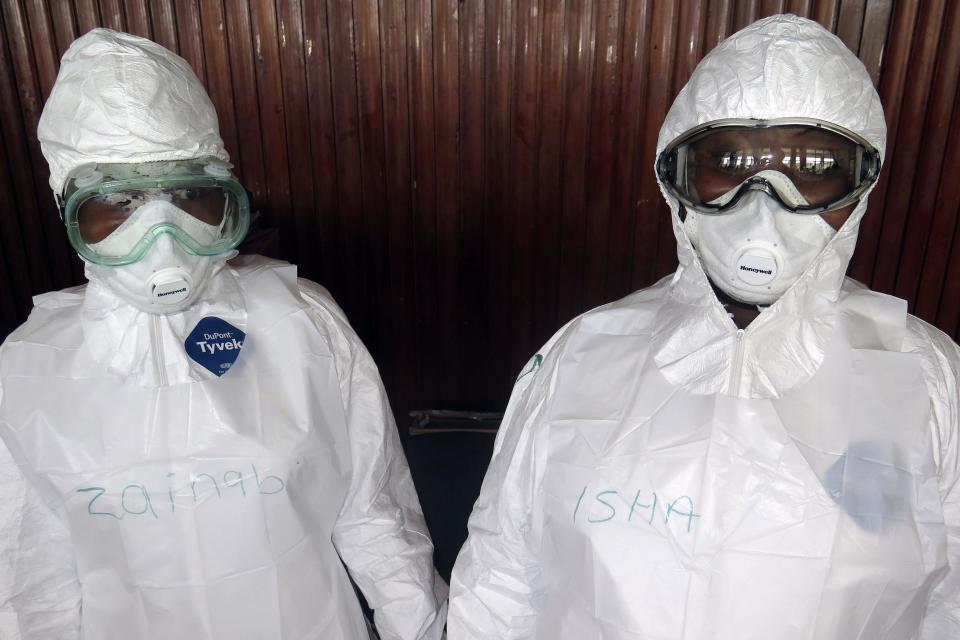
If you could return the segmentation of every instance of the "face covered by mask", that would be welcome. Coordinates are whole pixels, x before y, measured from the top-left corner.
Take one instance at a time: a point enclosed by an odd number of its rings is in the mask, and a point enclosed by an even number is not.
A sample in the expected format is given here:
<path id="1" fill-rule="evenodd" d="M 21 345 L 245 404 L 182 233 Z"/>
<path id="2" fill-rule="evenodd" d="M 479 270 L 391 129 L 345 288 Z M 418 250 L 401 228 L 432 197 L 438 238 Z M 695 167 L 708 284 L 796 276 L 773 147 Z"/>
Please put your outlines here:
<path id="1" fill-rule="evenodd" d="M 231 251 L 213 256 L 195 255 L 185 250 L 171 233 L 162 233 L 157 236 L 141 259 L 134 263 L 120 266 L 106 266 L 87 262 L 85 272 L 88 279 L 104 286 L 116 296 L 142 311 L 158 314 L 179 312 L 193 304 L 209 280 L 236 251 Z M 141 206 L 128 221 L 129 226 L 120 228 L 101 242 L 116 244 L 139 241 L 142 227 L 150 222 L 180 220 L 189 215 L 167 202 L 155 201 Z M 205 231 L 212 236 L 216 233 L 216 227 L 207 230 L 197 229 L 195 233 Z M 193 220 L 194 227 L 204 224 Z"/>
<path id="2" fill-rule="evenodd" d="M 60 201 L 70 243 L 87 264 L 86 273 L 91 282 L 103 285 L 110 293 L 143 311 L 164 314 L 182 311 L 197 299 L 206 283 L 225 261 L 237 253 L 232 250 L 243 240 L 249 225 L 249 204 L 245 191 L 230 172 L 228 165 L 216 159 L 203 158 L 193 160 L 129 164 L 105 164 L 79 167 L 69 178 Z"/>
<path id="3" fill-rule="evenodd" d="M 723 119 L 704 123 L 679 136 L 658 156 L 657 169 L 659 180 L 685 211 L 684 228 L 712 284 L 734 299 L 747 304 L 769 305 L 785 293 L 810 265 L 837 232 L 820 214 L 836 215 L 851 210 L 878 177 L 881 155 L 869 142 L 853 132 L 827 122 L 806 118 L 790 118 L 774 120 Z"/>
<path id="4" fill-rule="evenodd" d="M 796 214 L 784 210 L 776 201 L 760 191 L 753 191 L 742 198 L 737 209 L 723 215 L 707 215 L 692 211 L 687 211 L 684 227 L 710 280 L 720 289 L 736 300 L 751 304 L 768 305 L 776 301 L 800 276 L 837 232 L 821 216 Z"/>

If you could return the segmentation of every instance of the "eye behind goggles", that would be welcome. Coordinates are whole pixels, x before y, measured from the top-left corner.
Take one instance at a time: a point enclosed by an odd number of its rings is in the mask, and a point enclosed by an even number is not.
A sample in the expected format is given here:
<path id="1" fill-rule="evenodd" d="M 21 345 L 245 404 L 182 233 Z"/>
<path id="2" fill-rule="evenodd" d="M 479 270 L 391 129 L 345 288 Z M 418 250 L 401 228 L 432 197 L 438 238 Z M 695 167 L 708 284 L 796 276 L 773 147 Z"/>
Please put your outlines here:
<path id="1" fill-rule="evenodd" d="M 230 172 L 228 165 L 215 157 L 190 160 L 124 164 L 85 165 L 71 173 L 59 202 L 71 245 L 87 261 L 108 266 L 119 266 L 139 261 L 156 239 L 168 232 L 188 251 L 196 255 L 217 255 L 231 250 L 241 243 L 249 227 L 249 201 L 246 191 Z M 175 215 L 139 217 L 137 213 L 145 205 L 159 201 L 169 203 L 168 209 Z M 137 235 L 118 239 L 118 234 Z"/>
<path id="2" fill-rule="evenodd" d="M 787 210 L 800 214 L 817 214 L 843 208 L 859 200 L 877 178 L 881 164 L 879 152 L 862 137 L 841 127 L 812 119 L 786 119 L 764 120 L 727 119 L 709 122 L 688 131 L 677 138 L 658 157 L 657 174 L 667 190 L 687 208 L 706 214 L 723 214 L 735 208 L 749 191 L 758 190 L 768 194 Z"/>

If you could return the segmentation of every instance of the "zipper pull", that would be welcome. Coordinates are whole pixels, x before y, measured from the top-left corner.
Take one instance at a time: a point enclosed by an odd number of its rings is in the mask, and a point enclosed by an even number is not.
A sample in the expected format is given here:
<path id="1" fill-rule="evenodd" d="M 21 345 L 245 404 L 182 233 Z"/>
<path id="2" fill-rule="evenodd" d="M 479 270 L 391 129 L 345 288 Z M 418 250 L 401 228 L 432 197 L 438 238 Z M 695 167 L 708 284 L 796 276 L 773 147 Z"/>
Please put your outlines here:
<path id="1" fill-rule="evenodd" d="M 738 396 L 740 388 L 743 354 L 743 349 L 745 329 L 738 329 L 736 334 L 735 343 L 735 350 L 733 356 L 733 360 L 730 370 L 730 388 L 733 396 Z"/>

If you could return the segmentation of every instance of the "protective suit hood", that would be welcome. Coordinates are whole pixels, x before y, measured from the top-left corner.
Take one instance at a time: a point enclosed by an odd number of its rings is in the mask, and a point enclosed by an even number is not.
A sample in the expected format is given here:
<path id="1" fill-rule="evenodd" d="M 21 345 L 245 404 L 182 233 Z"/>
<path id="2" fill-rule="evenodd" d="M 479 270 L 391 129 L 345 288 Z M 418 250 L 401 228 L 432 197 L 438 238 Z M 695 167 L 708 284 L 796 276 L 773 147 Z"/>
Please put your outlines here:
<path id="1" fill-rule="evenodd" d="M 72 43 L 62 58 L 59 74 L 39 120 L 37 136 L 50 169 L 50 185 L 56 195 L 61 193 L 69 172 L 82 165 L 100 162 L 123 163 L 186 159 L 208 156 L 230 161 L 219 133 L 217 113 L 202 84 L 186 61 L 158 44 L 140 37 L 103 28 L 92 30 Z"/>
<path id="2" fill-rule="evenodd" d="M 38 138 L 50 168 L 50 185 L 55 195 L 61 195 L 69 174 L 78 167 L 99 163 L 138 163 L 206 157 L 215 157 L 229 164 L 229 157 L 219 136 L 217 114 L 204 88 L 185 60 L 150 40 L 106 29 L 95 29 L 76 40 L 63 55 L 60 70 L 38 124 Z M 224 254 L 215 258 L 187 255 L 181 251 L 159 249 L 155 243 L 147 260 L 120 268 L 87 264 L 86 274 L 97 290 L 101 285 L 122 301 L 145 312 L 160 314 L 180 312 L 198 301 L 207 282 L 231 255 Z M 184 283 L 188 291 L 186 299 L 176 305 L 160 304 L 150 293 L 151 278 L 158 272 L 177 270 L 176 282 Z M 173 244 L 168 235 L 166 245 Z"/>
<path id="3" fill-rule="evenodd" d="M 791 15 L 779 15 L 760 20 L 728 38 L 703 58 L 673 103 L 658 134 L 657 155 L 679 135 L 703 123 L 726 118 L 771 119 L 789 117 L 813 118 L 836 124 L 861 135 L 883 153 L 887 129 L 879 97 L 865 67 L 839 39 L 816 22 Z M 857 205 L 849 220 L 792 286 L 750 325 L 755 356 L 745 362 L 749 377 L 738 393 L 748 396 L 774 396 L 810 377 L 822 358 L 825 337 L 836 319 L 830 305 L 837 300 L 855 245 L 860 221 L 867 207 L 866 195 Z M 674 233 L 677 240 L 679 267 L 655 327 L 655 357 L 669 379 L 682 382 L 703 394 L 726 389 L 727 372 L 719 369 L 723 353 L 729 353 L 736 331 L 713 292 L 703 268 L 680 220 L 680 204 L 659 184 L 670 207 Z M 802 366 L 777 367 L 776 362 L 791 362 L 798 357 Z M 880 338 L 893 344 L 900 339 L 896 334 Z M 691 314 L 691 306 L 702 309 Z"/>

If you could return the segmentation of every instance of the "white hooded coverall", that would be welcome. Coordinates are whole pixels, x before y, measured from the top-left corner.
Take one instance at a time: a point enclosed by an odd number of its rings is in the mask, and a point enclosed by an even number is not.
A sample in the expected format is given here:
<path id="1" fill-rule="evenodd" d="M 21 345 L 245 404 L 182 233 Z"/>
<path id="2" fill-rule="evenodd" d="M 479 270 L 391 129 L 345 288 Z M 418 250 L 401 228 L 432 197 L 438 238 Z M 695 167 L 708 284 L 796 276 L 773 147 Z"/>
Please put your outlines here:
<path id="1" fill-rule="evenodd" d="M 88 269 L 89 285 L 37 297 L 30 317 L 0 348 L 0 636 L 4 640 L 138 639 L 361 640 L 369 635 L 345 565 L 375 611 L 376 624 L 383 640 L 438 640 L 443 629 L 443 593 L 435 594 L 432 546 L 377 369 L 340 309 L 322 287 L 296 277 L 296 267 L 253 256 L 225 264 L 229 254 L 212 258 L 211 275 L 190 305 L 171 313 L 145 312 L 115 293 L 108 268 Z M 138 162 L 212 156 L 226 160 L 212 104 L 186 62 L 156 44 L 136 37 L 98 29 L 75 42 L 64 56 L 61 71 L 41 121 L 39 136 L 51 166 L 51 186 L 59 194 L 68 171 L 86 161 Z M 239 352 L 230 370 L 219 378 L 189 357 L 184 347 L 201 318 L 223 319 L 246 336 L 226 343 Z"/>
<path id="2" fill-rule="evenodd" d="M 678 204 L 668 194 L 679 257 L 678 271 L 649 288 L 575 318 L 545 345 L 516 383 L 452 581 L 448 627 L 451 640 L 948 640 L 960 638 L 960 491 L 957 345 L 935 328 L 909 315 L 905 301 L 872 291 L 844 277 L 853 250 L 866 198 L 794 285 L 744 330 L 738 330 L 718 301 L 680 221 Z M 814 22 L 792 16 L 777 16 L 757 22 L 728 39 L 704 58 L 668 113 L 659 137 L 657 153 L 682 133 L 702 123 L 723 118 L 815 117 L 857 132 L 883 151 L 886 132 L 879 98 L 864 67 L 839 40 Z"/>

